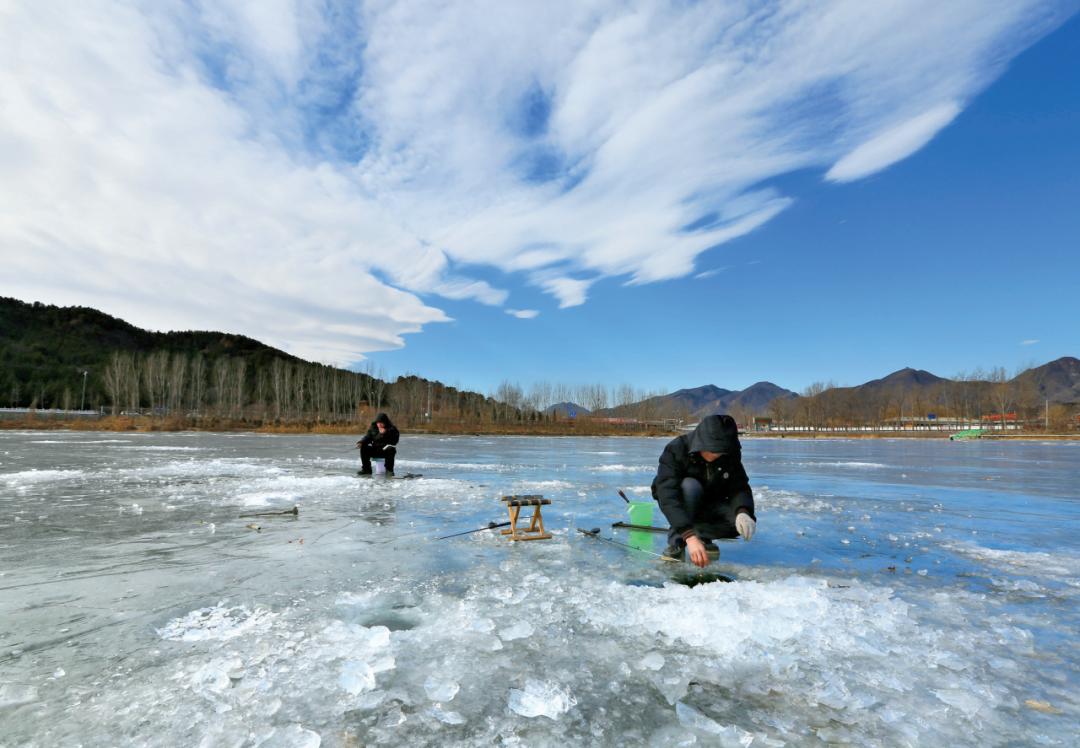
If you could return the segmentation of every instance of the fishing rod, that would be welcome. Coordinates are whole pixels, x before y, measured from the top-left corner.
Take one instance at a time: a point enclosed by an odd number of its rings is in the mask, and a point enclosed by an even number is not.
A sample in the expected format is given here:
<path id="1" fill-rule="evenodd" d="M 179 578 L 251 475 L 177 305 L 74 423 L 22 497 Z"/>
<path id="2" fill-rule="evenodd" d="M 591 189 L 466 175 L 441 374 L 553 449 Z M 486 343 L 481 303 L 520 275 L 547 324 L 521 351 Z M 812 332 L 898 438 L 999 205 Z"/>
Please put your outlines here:
<path id="1" fill-rule="evenodd" d="M 577 528 L 578 532 L 593 538 L 622 547 L 647 553 L 666 561 L 673 561 L 677 562 L 681 560 L 665 555 L 656 553 L 645 549 L 637 548 L 631 545 L 627 544 L 608 538 L 600 536 L 600 528 L 594 528 L 591 530 L 586 530 L 582 528 Z"/>
<path id="2" fill-rule="evenodd" d="M 292 509 L 286 510 L 244 514 L 239 515 L 240 518 L 245 518 L 269 516 L 276 516 L 287 515 L 298 516 L 299 511 L 298 506 L 294 506 Z"/>
<path id="3" fill-rule="evenodd" d="M 435 539 L 445 539 L 464 535 L 498 528 L 508 526 L 512 523 L 508 521 L 505 521 L 500 523 L 490 522 L 484 527 L 474 529 L 439 537 Z"/>
<path id="4" fill-rule="evenodd" d="M 618 489 L 618 494 L 627 504 L 631 503 L 622 489 Z"/>
<path id="5" fill-rule="evenodd" d="M 640 525 L 619 521 L 612 524 L 611 527 L 621 529 L 648 531 L 658 533 L 668 533 L 670 528 L 664 527 L 660 527 L 649 525 Z"/>

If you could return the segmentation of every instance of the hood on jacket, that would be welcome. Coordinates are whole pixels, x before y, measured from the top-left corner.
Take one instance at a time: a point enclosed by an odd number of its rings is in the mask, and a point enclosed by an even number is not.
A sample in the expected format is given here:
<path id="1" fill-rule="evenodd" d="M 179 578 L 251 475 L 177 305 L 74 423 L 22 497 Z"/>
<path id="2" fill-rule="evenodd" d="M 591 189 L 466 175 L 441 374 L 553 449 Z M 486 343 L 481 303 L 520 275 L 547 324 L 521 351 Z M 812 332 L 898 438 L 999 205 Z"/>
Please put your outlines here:
<path id="1" fill-rule="evenodd" d="M 723 414 L 709 416 L 701 420 L 691 436 L 689 446 L 690 452 L 700 452 L 705 451 L 724 454 L 741 454 L 741 445 L 738 438 L 737 424 L 730 415 Z"/>
<path id="2" fill-rule="evenodd" d="M 375 424 L 382 423 L 388 428 L 393 427 L 393 424 L 386 413 L 379 413 L 373 422 Z"/>

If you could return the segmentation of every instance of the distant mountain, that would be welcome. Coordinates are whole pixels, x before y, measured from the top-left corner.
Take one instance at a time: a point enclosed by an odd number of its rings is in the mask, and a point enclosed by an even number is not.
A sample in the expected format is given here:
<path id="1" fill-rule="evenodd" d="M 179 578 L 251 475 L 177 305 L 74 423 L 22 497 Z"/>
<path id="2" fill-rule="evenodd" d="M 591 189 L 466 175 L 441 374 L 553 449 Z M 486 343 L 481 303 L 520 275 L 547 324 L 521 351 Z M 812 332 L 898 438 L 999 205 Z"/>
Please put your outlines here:
<path id="1" fill-rule="evenodd" d="M 1014 381 L 1019 387 L 1033 387 L 1038 393 L 1039 397 L 1057 404 L 1069 404 L 1080 403 L 1080 359 L 1072 357 L 1064 357 L 1035 368 L 1029 369 L 1016 377 Z"/>
<path id="2" fill-rule="evenodd" d="M 790 399 L 798 396 L 795 392 L 788 390 L 770 382 L 762 381 L 750 386 L 742 391 L 731 393 L 727 401 L 722 403 L 714 412 L 725 411 L 740 408 L 756 413 L 763 413 L 773 401 L 779 398 Z"/>
<path id="3" fill-rule="evenodd" d="M 721 406 L 725 399 L 739 393 L 721 388 L 711 384 L 695 388 L 679 390 L 661 398 L 677 408 L 681 408 L 693 414 L 703 411 L 708 411 Z"/>
<path id="4" fill-rule="evenodd" d="M 927 371 L 908 367 L 892 373 L 883 378 L 872 380 L 856 387 L 852 388 L 864 392 L 877 390 L 912 389 L 933 387 L 946 380 Z"/>
<path id="5" fill-rule="evenodd" d="M 742 390 L 728 390 L 711 384 L 693 388 L 679 390 L 666 395 L 649 398 L 638 403 L 597 411 L 596 415 L 619 417 L 639 417 L 644 414 L 648 417 L 679 417 L 698 419 L 716 413 L 725 413 L 737 409 L 755 413 L 764 413 L 772 401 L 778 397 L 793 398 L 797 394 L 771 383 L 762 381 Z"/>
<path id="6" fill-rule="evenodd" d="M 555 415 L 561 418 L 568 418 L 572 412 L 574 417 L 589 415 L 592 413 L 586 408 L 573 402 L 561 402 L 545 408 L 544 413 Z"/>

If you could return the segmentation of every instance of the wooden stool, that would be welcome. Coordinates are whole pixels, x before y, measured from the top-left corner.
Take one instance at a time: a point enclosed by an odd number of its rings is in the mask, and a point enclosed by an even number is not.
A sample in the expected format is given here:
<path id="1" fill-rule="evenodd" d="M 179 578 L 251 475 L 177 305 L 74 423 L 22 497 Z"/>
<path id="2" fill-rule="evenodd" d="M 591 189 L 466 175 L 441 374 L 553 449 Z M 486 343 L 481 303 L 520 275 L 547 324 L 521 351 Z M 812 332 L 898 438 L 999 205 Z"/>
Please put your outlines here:
<path id="1" fill-rule="evenodd" d="M 510 535 L 509 539 L 513 541 L 526 540 L 549 539 L 553 536 L 546 532 L 543 525 L 541 510 L 541 506 L 551 504 L 550 500 L 544 498 L 540 495 L 512 495 L 502 497 L 502 501 L 506 502 L 509 512 L 510 528 L 500 531 L 504 535 Z M 533 506 L 533 513 L 529 525 L 524 528 L 518 528 L 517 523 L 521 508 L 526 506 Z"/>

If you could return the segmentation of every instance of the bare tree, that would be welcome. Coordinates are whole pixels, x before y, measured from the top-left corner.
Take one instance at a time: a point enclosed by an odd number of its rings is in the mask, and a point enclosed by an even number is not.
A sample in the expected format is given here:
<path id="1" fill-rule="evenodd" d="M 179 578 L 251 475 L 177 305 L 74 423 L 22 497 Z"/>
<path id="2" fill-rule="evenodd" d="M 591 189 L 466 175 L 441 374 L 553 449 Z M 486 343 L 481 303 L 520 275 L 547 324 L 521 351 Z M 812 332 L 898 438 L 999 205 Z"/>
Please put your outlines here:
<path id="1" fill-rule="evenodd" d="M 230 374 L 234 416 L 238 418 L 243 418 L 243 409 L 246 402 L 246 375 L 247 363 L 245 358 L 237 358 L 233 359 Z"/>
<path id="2" fill-rule="evenodd" d="M 169 402 L 168 407 L 170 411 L 178 411 L 183 408 L 186 380 L 189 367 L 186 355 L 180 352 L 176 352 L 172 355 L 169 373 L 169 382 L 168 386 L 169 396 Z"/>
<path id="3" fill-rule="evenodd" d="M 126 364 L 125 369 L 124 379 L 126 386 L 128 409 L 133 412 L 137 412 L 140 406 L 141 400 L 141 396 L 140 383 L 141 379 L 139 367 L 141 362 L 132 354 L 127 354 L 125 357 Z"/>
<path id="4" fill-rule="evenodd" d="M 587 402 L 586 406 L 592 413 L 607 408 L 608 404 L 608 392 L 606 386 L 602 383 L 598 383 L 585 386 L 586 398 Z"/>
<path id="5" fill-rule="evenodd" d="M 285 397 L 285 376 L 286 364 L 281 358 L 273 358 L 271 365 L 271 386 L 273 395 L 275 420 L 281 420 Z"/>
<path id="6" fill-rule="evenodd" d="M 150 402 L 150 407 L 156 411 L 163 411 L 167 410 L 169 371 L 169 352 L 161 349 L 146 356 L 143 362 L 143 379 Z"/>
<path id="7" fill-rule="evenodd" d="M 125 378 L 128 367 L 125 354 L 115 350 L 111 355 L 103 371 L 103 380 L 106 392 L 110 400 L 112 416 L 116 416 L 122 406 L 122 399 L 124 394 Z"/>
<path id="8" fill-rule="evenodd" d="M 628 409 L 638 401 L 638 395 L 633 386 L 627 383 L 623 383 L 617 387 L 613 398 L 615 406 L 621 408 Z"/>
<path id="9" fill-rule="evenodd" d="M 229 389 L 230 369 L 229 360 L 223 356 L 218 358 L 214 361 L 212 373 L 214 384 L 214 399 L 216 410 L 218 417 L 222 417 L 226 416 L 229 403 Z"/>
<path id="10" fill-rule="evenodd" d="M 205 405 L 204 401 L 206 386 L 206 363 L 202 353 L 195 353 L 190 362 L 190 385 L 189 389 L 190 395 L 191 408 L 193 412 L 200 413 Z"/>
<path id="11" fill-rule="evenodd" d="M 383 408 L 383 400 L 387 386 L 385 368 L 379 367 L 371 382 L 372 386 L 371 394 L 374 399 L 373 403 L 369 398 L 369 403 L 373 404 L 376 411 L 381 411 Z"/>
<path id="12" fill-rule="evenodd" d="M 1004 431 L 1006 424 L 1006 413 L 1013 397 L 1011 382 L 1004 367 L 997 367 L 991 370 L 989 377 L 993 402 L 1000 417 L 1000 429 Z"/>

